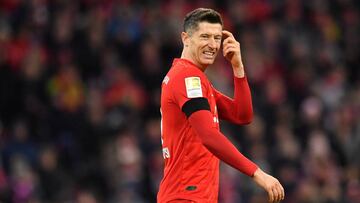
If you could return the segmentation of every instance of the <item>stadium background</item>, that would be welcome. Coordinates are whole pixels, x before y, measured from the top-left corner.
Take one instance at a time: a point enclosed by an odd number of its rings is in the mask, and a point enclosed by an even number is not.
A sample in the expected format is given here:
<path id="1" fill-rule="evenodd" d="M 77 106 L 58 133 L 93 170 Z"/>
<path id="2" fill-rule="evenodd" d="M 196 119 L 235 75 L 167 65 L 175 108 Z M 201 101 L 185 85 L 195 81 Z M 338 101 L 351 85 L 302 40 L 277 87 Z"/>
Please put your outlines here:
<path id="1" fill-rule="evenodd" d="M 180 56 L 181 48 L 180 35 L 184 14 L 197 7 L 208 7 L 217 9 L 223 16 L 226 29 L 232 31 L 239 40 L 252 92 L 255 116 L 251 125 L 241 127 L 222 122 L 222 130 L 236 144 L 239 149 L 267 171 L 280 179 L 286 190 L 286 203 L 331 203 L 340 202 L 351 203 L 360 202 L 360 31 L 359 0 L 246 0 L 179 1 L 81 0 L 1 0 L 0 7 L 0 202 L 25 202 L 38 203 L 77 202 L 82 203 L 105 202 L 139 203 L 154 202 L 158 184 L 162 175 L 162 160 L 160 143 L 159 102 L 161 81 L 171 64 L 172 58 Z M 247 177 L 222 164 L 220 203 L 265 202 L 266 195 Z M 214 86 L 228 94 L 232 95 L 232 73 L 229 65 L 220 54 L 215 65 L 207 71 Z"/>

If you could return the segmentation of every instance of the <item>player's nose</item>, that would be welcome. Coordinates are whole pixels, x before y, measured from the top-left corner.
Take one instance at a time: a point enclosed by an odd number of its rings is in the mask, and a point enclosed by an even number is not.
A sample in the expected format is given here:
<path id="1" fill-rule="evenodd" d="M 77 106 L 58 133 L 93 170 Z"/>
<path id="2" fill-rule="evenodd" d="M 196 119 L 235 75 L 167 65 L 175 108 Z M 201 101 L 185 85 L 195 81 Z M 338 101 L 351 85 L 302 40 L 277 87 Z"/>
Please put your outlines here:
<path id="1" fill-rule="evenodd" d="M 217 48 L 217 44 L 214 38 L 210 38 L 209 43 L 208 41 L 208 46 L 212 49 L 216 49 Z"/>

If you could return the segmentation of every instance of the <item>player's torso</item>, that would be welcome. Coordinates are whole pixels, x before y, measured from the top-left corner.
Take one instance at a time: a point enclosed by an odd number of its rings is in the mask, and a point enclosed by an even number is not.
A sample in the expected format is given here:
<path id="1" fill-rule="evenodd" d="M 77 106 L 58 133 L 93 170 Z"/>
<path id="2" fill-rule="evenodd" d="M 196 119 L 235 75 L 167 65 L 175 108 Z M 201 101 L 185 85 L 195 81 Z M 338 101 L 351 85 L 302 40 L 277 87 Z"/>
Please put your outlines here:
<path id="1" fill-rule="evenodd" d="M 194 75 L 199 76 L 202 82 L 202 88 L 206 88 L 206 93 L 202 96 L 208 99 L 211 111 L 214 117 L 213 126 L 219 129 L 219 125 L 215 99 L 211 85 L 205 75 L 192 67 L 175 66 L 171 68 L 164 80 L 162 86 L 161 102 L 162 122 L 162 137 L 163 155 L 165 162 L 164 177 L 161 184 L 158 196 L 159 200 L 163 200 L 175 196 L 180 197 L 184 196 L 196 201 L 206 202 L 204 198 L 209 199 L 213 202 L 217 201 L 218 187 L 219 179 L 218 175 L 219 165 L 219 160 L 210 153 L 202 144 L 200 139 L 195 133 L 188 122 L 186 116 L 182 111 L 176 102 L 173 96 L 173 88 L 181 88 L 181 83 L 185 83 L 186 75 L 192 75 L 188 73 L 194 72 Z"/>

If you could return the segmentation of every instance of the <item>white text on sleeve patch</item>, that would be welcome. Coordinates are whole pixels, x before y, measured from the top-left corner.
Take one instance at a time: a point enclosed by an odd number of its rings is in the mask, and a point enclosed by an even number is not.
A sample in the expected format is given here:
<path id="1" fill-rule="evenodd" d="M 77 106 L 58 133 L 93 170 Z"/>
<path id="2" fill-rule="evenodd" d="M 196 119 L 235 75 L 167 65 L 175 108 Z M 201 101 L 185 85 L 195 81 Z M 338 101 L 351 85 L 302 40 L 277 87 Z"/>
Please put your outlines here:
<path id="1" fill-rule="evenodd" d="M 188 98 L 192 98 L 203 97 L 201 85 L 201 82 L 200 77 L 188 77 L 184 79 L 186 80 L 185 81 L 187 96 Z"/>

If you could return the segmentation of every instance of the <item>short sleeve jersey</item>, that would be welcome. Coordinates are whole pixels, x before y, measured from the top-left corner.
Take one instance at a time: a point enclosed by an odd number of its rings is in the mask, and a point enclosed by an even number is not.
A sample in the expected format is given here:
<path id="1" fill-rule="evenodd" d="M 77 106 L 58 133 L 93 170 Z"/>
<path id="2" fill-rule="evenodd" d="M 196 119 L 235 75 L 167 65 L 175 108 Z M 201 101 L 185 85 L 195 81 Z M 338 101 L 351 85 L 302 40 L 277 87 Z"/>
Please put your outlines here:
<path id="1" fill-rule="evenodd" d="M 219 159 L 207 150 L 202 144 L 200 139 L 189 123 L 186 115 L 182 110 L 183 105 L 191 99 L 200 97 L 208 99 L 210 110 L 213 115 L 213 126 L 219 131 L 219 124 L 213 87 L 203 72 L 188 60 L 182 59 L 175 59 L 170 70 L 165 77 L 162 84 L 161 99 L 161 112 L 162 116 L 161 125 L 162 132 L 161 138 L 163 155 L 165 162 L 164 174 L 157 197 L 159 203 L 167 202 L 176 199 L 186 199 L 198 202 L 209 202 L 213 203 L 218 201 L 219 173 Z"/>

